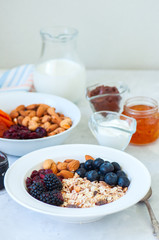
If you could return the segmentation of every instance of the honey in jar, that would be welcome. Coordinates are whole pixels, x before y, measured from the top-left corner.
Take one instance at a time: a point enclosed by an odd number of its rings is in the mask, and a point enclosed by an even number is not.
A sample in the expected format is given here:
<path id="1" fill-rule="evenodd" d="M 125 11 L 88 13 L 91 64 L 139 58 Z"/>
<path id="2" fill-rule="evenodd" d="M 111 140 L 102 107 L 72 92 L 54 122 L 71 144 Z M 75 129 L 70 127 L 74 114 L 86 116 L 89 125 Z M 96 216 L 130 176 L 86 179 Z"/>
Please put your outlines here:
<path id="1" fill-rule="evenodd" d="M 137 122 L 137 126 L 136 131 L 133 135 L 131 139 L 131 143 L 136 144 L 147 144 L 152 142 L 156 140 L 159 136 L 159 120 L 158 105 L 157 101 L 151 98 L 145 97 L 132 97 L 134 98 L 130 98 L 125 102 L 123 114 L 127 115 L 127 116 L 135 118 Z"/>

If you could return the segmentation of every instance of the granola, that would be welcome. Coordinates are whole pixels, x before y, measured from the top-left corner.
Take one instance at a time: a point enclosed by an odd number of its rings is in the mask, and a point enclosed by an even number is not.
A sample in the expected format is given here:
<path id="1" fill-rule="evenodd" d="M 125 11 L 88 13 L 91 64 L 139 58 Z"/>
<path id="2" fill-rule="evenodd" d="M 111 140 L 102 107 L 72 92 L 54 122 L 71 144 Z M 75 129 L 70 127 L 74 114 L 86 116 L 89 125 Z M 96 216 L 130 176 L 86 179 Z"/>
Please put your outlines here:
<path id="1" fill-rule="evenodd" d="M 63 202 L 62 207 L 74 207 L 87 208 L 101 205 L 109 203 L 114 201 L 125 195 L 126 192 L 128 188 L 127 187 L 123 188 L 119 186 L 111 187 L 107 184 L 105 182 L 101 181 L 100 182 L 96 181 L 91 182 L 85 178 L 80 178 L 78 174 L 75 174 L 73 178 L 63 179 L 62 183 L 63 183 L 62 193 L 64 200 L 64 204 Z"/>

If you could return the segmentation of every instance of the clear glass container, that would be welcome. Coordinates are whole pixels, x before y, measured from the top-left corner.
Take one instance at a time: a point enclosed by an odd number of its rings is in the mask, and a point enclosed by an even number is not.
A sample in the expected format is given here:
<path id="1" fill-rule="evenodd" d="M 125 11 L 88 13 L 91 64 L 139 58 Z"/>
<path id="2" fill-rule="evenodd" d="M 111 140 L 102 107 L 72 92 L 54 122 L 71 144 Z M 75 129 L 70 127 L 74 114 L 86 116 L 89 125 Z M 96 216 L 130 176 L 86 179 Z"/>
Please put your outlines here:
<path id="1" fill-rule="evenodd" d="M 133 136 L 132 135 L 131 143 L 136 144 L 147 144 L 155 141 L 159 136 L 159 121 L 158 104 L 156 100 L 148 97 L 140 96 L 138 97 L 134 97 L 127 99 L 124 105 L 124 109 L 123 114 L 128 115 L 126 116 L 133 117 L 137 122 L 137 129 Z"/>
<path id="2" fill-rule="evenodd" d="M 33 76 L 35 89 L 39 92 L 47 93 L 57 95 L 68 99 L 74 102 L 78 102 L 84 94 L 85 90 L 85 80 L 86 76 L 85 69 L 83 65 L 80 61 L 77 51 L 76 40 L 77 40 L 78 32 L 76 29 L 69 27 L 58 26 L 56 27 L 49 27 L 41 30 L 40 33 L 42 40 L 42 44 L 41 55 L 39 61 L 35 66 L 35 70 Z"/>
<path id="3" fill-rule="evenodd" d="M 90 106 L 93 112 L 103 111 L 107 111 L 122 112 L 123 110 L 123 106 L 126 96 L 128 93 L 128 89 L 127 85 L 120 81 L 111 81 L 113 82 L 106 81 L 104 82 L 99 80 L 96 84 L 88 86 L 86 89 L 86 97 L 90 104 Z"/>
<path id="4" fill-rule="evenodd" d="M 110 111 L 99 111 L 101 112 L 96 112 L 92 114 L 89 120 L 88 124 L 91 131 L 97 140 L 99 144 L 105 146 L 115 148 L 121 150 L 125 150 L 129 143 L 133 134 L 136 130 L 136 120 L 133 118 L 131 118 L 119 113 Z"/>
<path id="5" fill-rule="evenodd" d="M 4 188 L 4 177 L 7 170 L 9 166 L 8 159 L 5 153 L 4 153 L 0 151 L 0 190 L 3 190 Z M 1 191 L 0 193 L 1 195 Z"/>

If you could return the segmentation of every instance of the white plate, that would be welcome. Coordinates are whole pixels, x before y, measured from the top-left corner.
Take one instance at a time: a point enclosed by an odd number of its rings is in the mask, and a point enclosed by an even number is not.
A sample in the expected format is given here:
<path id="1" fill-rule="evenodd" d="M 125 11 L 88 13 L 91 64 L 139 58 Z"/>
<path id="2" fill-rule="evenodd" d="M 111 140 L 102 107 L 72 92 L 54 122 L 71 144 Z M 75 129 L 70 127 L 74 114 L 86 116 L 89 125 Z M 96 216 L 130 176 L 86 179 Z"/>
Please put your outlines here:
<path id="1" fill-rule="evenodd" d="M 99 219 L 109 214 L 115 213 L 125 209 L 135 204 L 143 198 L 148 191 L 150 187 L 151 183 L 151 178 L 149 173 L 145 166 L 142 163 L 132 156 L 124 152 L 110 148 L 95 145 L 77 144 L 65 145 L 51 147 L 42 149 L 28 154 L 24 156 L 19 159 L 10 167 L 5 176 L 5 187 L 9 195 L 17 202 L 23 206 L 32 210 L 42 213 L 51 215 L 58 220 L 58 219 L 69 222 L 85 222 L 94 221 Z M 66 208 L 58 207 L 43 203 L 35 199 L 29 195 L 25 188 L 25 180 L 28 175 L 29 177 L 33 169 L 40 169 L 44 160 L 48 158 L 52 158 L 56 161 L 62 161 L 67 158 L 72 158 L 77 159 L 83 162 L 85 154 L 91 155 L 96 158 L 100 157 L 106 160 L 118 162 L 122 168 L 127 174 L 130 180 L 130 185 L 126 194 L 115 202 L 100 206 L 89 208 L 78 209 Z"/>
<path id="2" fill-rule="evenodd" d="M 46 147 L 62 144 L 68 137 L 72 132 L 72 130 L 76 127 L 80 120 L 81 115 L 79 109 L 75 104 L 68 100 L 67 99 L 52 95 L 48 94 L 36 93 L 22 92 L 24 93 L 15 92 L 11 92 L 13 93 L 1 93 L 0 96 L 0 109 L 1 109 L 6 112 L 9 113 L 18 106 L 22 104 L 27 105 L 33 104 L 36 103 L 42 103 L 47 104 L 53 107 L 55 107 L 57 112 L 60 112 L 67 116 L 71 118 L 73 123 L 71 127 L 67 130 L 61 133 L 56 135 L 43 138 L 33 139 L 22 140 L 10 139 L 0 138 L 0 150 L 8 154 L 17 156 L 21 156 L 30 152 Z"/>

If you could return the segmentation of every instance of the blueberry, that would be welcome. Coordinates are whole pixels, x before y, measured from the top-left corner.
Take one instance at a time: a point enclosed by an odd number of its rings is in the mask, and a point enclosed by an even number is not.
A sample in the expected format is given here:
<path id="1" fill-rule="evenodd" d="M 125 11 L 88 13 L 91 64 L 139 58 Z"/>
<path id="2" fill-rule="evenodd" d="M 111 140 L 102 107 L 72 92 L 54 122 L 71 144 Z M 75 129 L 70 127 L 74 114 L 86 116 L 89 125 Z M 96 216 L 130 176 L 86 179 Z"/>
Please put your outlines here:
<path id="1" fill-rule="evenodd" d="M 78 168 L 84 168 L 84 163 L 80 163 L 80 167 Z"/>
<path id="2" fill-rule="evenodd" d="M 99 177 L 99 181 L 104 181 L 104 175 L 100 175 Z"/>
<path id="3" fill-rule="evenodd" d="M 103 162 L 104 164 L 104 160 L 100 158 L 96 158 L 93 163 L 94 168 L 99 168 L 100 167 Z"/>
<path id="4" fill-rule="evenodd" d="M 85 169 L 88 170 L 93 170 L 94 169 L 93 166 L 93 162 L 95 161 L 91 160 L 87 160 L 84 164 Z"/>
<path id="5" fill-rule="evenodd" d="M 86 170 L 84 168 L 80 168 L 76 170 L 76 173 L 82 178 L 86 177 L 85 176 Z"/>
<path id="6" fill-rule="evenodd" d="M 105 182 L 111 186 L 115 186 L 117 184 L 117 180 L 118 178 L 116 174 L 112 172 L 110 172 L 106 174 L 104 180 Z"/>
<path id="7" fill-rule="evenodd" d="M 120 170 L 121 170 L 121 169 L 120 165 L 116 162 L 115 162 L 110 163 L 114 166 L 114 171 L 116 172 Z"/>
<path id="8" fill-rule="evenodd" d="M 127 176 L 125 172 L 121 170 L 120 170 L 116 172 L 117 177 L 125 176 L 126 177 Z"/>
<path id="9" fill-rule="evenodd" d="M 108 162 L 104 162 L 100 167 L 99 169 L 102 175 L 103 174 L 104 175 L 109 172 L 113 172 L 114 170 L 114 166 L 112 164 Z"/>
<path id="10" fill-rule="evenodd" d="M 87 174 L 87 178 L 89 181 L 93 181 L 98 180 L 99 177 L 97 172 L 94 170 L 90 170 L 92 171 L 88 171 Z"/>
<path id="11" fill-rule="evenodd" d="M 118 182 L 117 182 L 119 186 L 124 187 L 122 188 L 127 187 L 130 185 L 130 182 L 128 178 L 124 176 L 122 176 L 118 178 Z"/>

